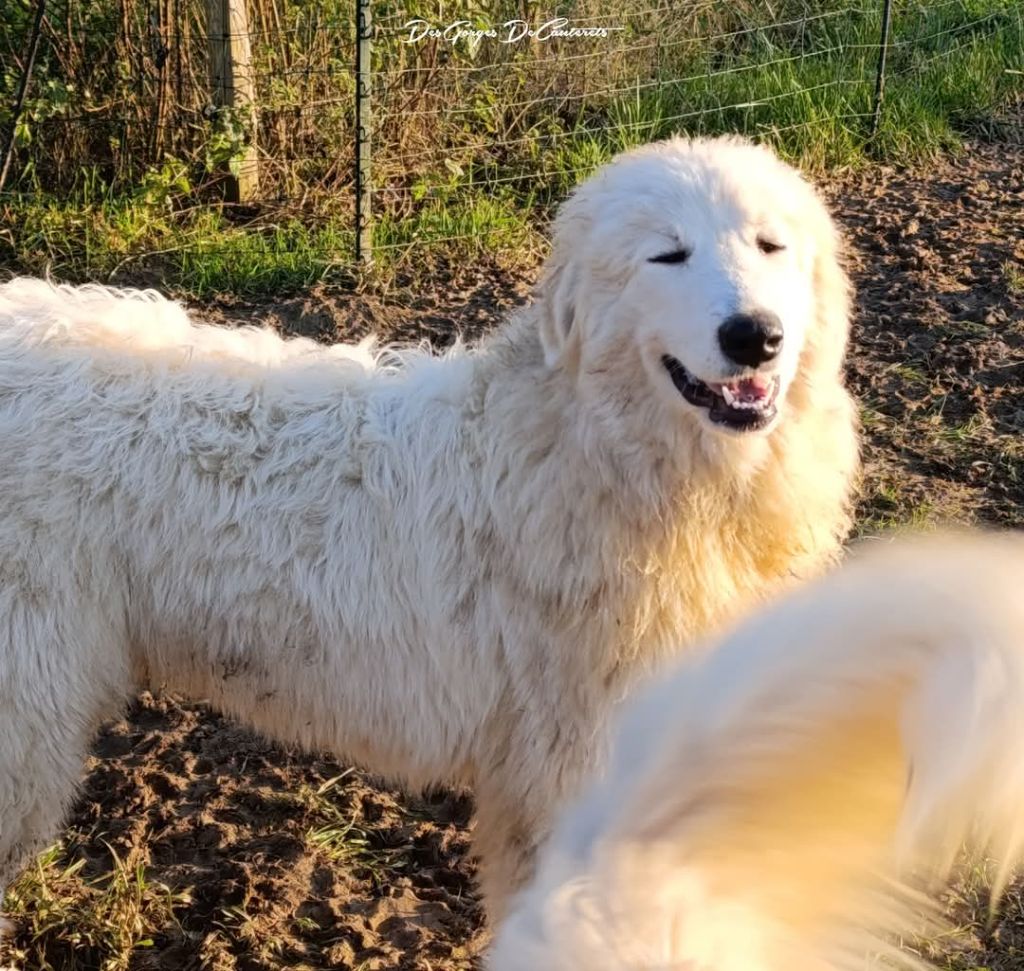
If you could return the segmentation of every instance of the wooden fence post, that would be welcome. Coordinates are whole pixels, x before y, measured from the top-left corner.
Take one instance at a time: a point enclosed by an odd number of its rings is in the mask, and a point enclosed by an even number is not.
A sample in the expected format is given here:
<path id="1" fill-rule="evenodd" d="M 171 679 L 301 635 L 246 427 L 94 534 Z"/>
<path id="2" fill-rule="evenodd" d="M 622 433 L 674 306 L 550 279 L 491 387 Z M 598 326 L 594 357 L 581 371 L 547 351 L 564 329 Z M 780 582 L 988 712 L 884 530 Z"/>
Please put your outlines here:
<path id="1" fill-rule="evenodd" d="M 233 121 L 244 125 L 246 142 L 228 178 L 227 195 L 229 201 L 243 203 L 255 198 L 258 190 L 259 170 L 257 158 L 255 96 L 251 60 L 250 36 L 246 0 L 207 0 L 207 30 L 209 39 L 211 84 L 214 106 L 229 112 Z"/>

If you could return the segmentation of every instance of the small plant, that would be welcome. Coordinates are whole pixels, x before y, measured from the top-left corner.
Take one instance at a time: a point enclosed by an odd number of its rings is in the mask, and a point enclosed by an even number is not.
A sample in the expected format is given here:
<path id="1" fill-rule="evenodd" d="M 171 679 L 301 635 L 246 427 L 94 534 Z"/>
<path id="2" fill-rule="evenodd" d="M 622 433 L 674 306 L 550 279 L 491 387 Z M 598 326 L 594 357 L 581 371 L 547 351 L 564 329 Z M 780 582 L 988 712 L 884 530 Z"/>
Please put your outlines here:
<path id="1" fill-rule="evenodd" d="M 1019 262 L 1006 262 L 1003 266 L 1003 274 L 1008 289 L 1013 293 L 1024 294 L 1024 268 Z"/>
<path id="2" fill-rule="evenodd" d="M 159 166 L 151 168 L 142 176 L 137 194 L 137 198 L 146 205 L 155 208 L 172 208 L 175 201 L 189 194 L 192 188 L 188 176 L 188 164 L 168 155 Z"/>

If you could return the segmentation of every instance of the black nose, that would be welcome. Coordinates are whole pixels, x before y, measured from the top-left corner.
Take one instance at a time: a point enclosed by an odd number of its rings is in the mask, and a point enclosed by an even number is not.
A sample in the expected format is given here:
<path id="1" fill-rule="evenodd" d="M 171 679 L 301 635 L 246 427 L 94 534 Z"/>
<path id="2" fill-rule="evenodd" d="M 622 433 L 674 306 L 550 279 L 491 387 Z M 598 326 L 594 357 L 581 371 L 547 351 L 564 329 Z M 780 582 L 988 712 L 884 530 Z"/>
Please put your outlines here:
<path id="1" fill-rule="evenodd" d="M 755 367 L 774 359 L 780 352 L 783 341 L 783 328 L 777 315 L 768 311 L 758 311 L 748 314 L 734 314 L 724 321 L 718 331 L 720 348 L 727 358 L 740 365 Z"/>

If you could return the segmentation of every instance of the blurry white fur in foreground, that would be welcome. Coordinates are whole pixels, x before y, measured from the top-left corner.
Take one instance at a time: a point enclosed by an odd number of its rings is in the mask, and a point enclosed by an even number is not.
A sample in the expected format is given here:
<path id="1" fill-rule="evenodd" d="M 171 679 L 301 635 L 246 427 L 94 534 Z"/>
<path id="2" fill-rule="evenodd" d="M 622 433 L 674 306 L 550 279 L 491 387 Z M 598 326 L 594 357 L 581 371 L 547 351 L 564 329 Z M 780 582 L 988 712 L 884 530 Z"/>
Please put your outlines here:
<path id="1" fill-rule="evenodd" d="M 926 932 L 936 916 L 930 901 L 964 842 L 1000 861 L 998 886 L 1021 854 L 1024 810 L 1024 539 L 990 536 L 901 541 L 861 555 L 841 571 L 762 612 L 697 662 L 687 663 L 633 704 L 619 732 L 612 770 L 561 821 L 532 882 L 497 940 L 491 971 L 818 971 L 869 967 L 900 935 Z"/>

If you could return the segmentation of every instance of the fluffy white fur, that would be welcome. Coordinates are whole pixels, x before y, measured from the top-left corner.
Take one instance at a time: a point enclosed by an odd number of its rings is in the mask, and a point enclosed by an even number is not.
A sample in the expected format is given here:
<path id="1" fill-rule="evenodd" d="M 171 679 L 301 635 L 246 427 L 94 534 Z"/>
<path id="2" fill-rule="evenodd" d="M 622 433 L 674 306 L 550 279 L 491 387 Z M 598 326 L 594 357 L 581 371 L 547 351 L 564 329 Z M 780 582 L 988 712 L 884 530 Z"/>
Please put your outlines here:
<path id="1" fill-rule="evenodd" d="M 946 874 L 956 852 L 967 838 L 1006 865 L 1019 859 L 1024 845 L 1024 608 L 1019 589 L 1024 570 L 1024 536 L 917 540 L 877 550 L 747 622 L 710 653 L 689 663 L 636 699 L 625 715 L 608 775 L 565 815 L 541 858 L 537 877 L 505 924 L 491 961 L 492 971 L 827 971 L 852 971 L 876 966 L 868 954 L 914 963 L 890 944 L 894 937 L 927 929 L 935 913 L 924 893 Z"/>
<path id="2" fill-rule="evenodd" d="M 601 754 L 608 711 L 650 666 L 791 578 L 813 574 L 833 558 L 848 524 L 847 499 L 857 460 L 853 410 L 839 373 L 847 332 L 848 295 L 831 220 L 810 186 L 766 150 L 736 141 L 673 141 L 621 157 L 580 188 L 563 208 L 538 300 L 481 345 L 443 355 L 283 340 L 268 331 L 204 326 L 156 294 L 15 280 L 0 288 L 0 879 L 0 887 L 29 850 L 52 836 L 73 791 L 94 732 L 140 686 L 160 686 L 206 700 L 282 742 L 326 749 L 416 786 L 444 781 L 476 788 L 484 888 L 492 914 L 529 872 L 531 853 L 557 805 Z M 778 419 L 761 433 L 729 433 L 680 396 L 659 358 L 669 352 L 707 381 L 734 375 L 714 346 L 722 318 L 743 309 L 772 309 L 786 328 L 784 352 L 768 369 L 783 382 Z M 647 262 L 682 239 L 693 255 L 684 267 Z M 756 243 L 766 231 L 787 249 L 767 256 Z"/>

